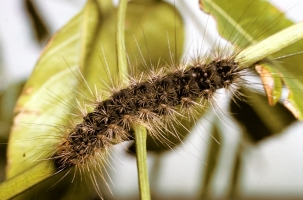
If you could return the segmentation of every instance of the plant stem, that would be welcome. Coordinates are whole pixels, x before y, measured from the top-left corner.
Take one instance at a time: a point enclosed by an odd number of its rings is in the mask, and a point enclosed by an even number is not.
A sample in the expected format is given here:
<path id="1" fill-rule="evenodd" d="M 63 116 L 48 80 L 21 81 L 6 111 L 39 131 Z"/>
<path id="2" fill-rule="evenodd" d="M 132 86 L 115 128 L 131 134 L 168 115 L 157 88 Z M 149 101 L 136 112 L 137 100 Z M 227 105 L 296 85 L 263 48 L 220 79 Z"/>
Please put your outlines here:
<path id="1" fill-rule="evenodd" d="M 53 161 L 49 160 L 45 160 L 47 161 L 39 162 L 38 164 L 31 168 L 5 181 L 0 184 L 0 199 L 10 199 L 19 194 L 25 191 L 36 184 L 41 182 L 54 175 L 56 171 Z"/>
<path id="2" fill-rule="evenodd" d="M 140 125 L 134 125 L 136 149 L 137 154 L 136 155 L 137 159 L 138 179 L 139 183 L 140 195 L 141 200 L 150 200 L 150 192 L 148 176 L 147 162 L 147 158 L 146 143 L 147 133 L 146 128 Z M 116 41 L 117 56 L 118 72 L 119 80 L 121 80 L 122 84 L 126 84 L 127 78 L 127 63 L 125 45 L 125 32 L 124 34 L 125 25 L 124 27 L 127 4 L 127 0 L 120 0 L 117 16 Z"/>
<path id="3" fill-rule="evenodd" d="M 149 182 L 148 175 L 147 158 L 146 153 L 147 155 L 146 149 L 146 145 L 147 133 L 146 128 L 140 125 L 136 125 L 134 128 L 135 133 L 135 137 L 136 153 L 137 160 L 138 178 L 139 182 L 140 196 L 141 200 L 149 200 L 151 199 L 150 194 Z"/>
<path id="4" fill-rule="evenodd" d="M 299 23 L 291 26 L 265 39 L 257 43 L 246 48 L 237 55 L 235 59 L 237 61 L 239 61 L 240 65 L 244 67 L 249 66 L 278 51 L 302 39 L 303 39 L 303 22 Z"/>
<path id="5" fill-rule="evenodd" d="M 127 81 L 127 62 L 125 46 L 125 32 L 124 34 L 125 26 L 125 18 L 127 6 L 127 0 L 120 0 L 120 3 L 118 9 L 117 18 L 116 37 L 116 44 L 118 71 L 119 80 L 123 81 L 121 82 L 126 84 L 128 83 L 124 83 Z"/>

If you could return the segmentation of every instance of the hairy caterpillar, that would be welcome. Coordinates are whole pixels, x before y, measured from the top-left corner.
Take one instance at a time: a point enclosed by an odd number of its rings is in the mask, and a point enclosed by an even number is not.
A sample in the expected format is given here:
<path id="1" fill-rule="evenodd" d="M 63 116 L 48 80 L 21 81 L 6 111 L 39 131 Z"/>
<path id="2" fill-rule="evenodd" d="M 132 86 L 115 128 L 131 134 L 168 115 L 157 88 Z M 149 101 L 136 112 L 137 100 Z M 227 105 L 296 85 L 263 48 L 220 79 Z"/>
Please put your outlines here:
<path id="1" fill-rule="evenodd" d="M 206 77 L 208 77 L 208 81 L 207 78 L 205 81 L 211 82 L 213 81 L 218 82 L 214 85 L 208 83 L 208 88 L 205 88 L 201 91 L 205 90 L 209 90 L 201 93 L 200 88 L 203 88 L 202 87 L 196 85 L 200 85 L 195 82 L 194 83 L 189 89 L 188 95 L 194 96 L 196 99 L 195 95 L 202 96 L 200 95 L 210 98 L 213 92 L 211 89 L 218 85 L 228 87 L 230 80 L 231 82 L 231 78 L 228 79 L 223 82 L 219 81 L 217 75 L 217 78 L 212 77 L 212 74 L 209 78 L 208 74 L 211 72 L 203 72 L 203 70 L 205 70 L 210 67 L 208 62 L 204 62 L 204 60 L 198 60 L 198 59 L 195 61 L 199 61 L 195 64 L 200 64 L 200 67 L 196 67 L 198 71 L 198 73 L 194 76 L 192 77 L 197 77 L 195 76 L 202 77 L 199 75 L 197 75 L 199 73 L 201 74 L 206 73 Z M 156 86 L 152 85 L 148 85 L 150 84 L 158 81 L 161 87 L 159 87 L 160 90 L 166 87 L 164 83 L 166 79 L 167 85 L 168 83 L 169 90 L 168 94 L 172 93 L 176 93 L 176 90 L 170 88 L 172 84 L 171 83 L 173 82 L 168 81 L 165 76 L 162 75 L 160 79 L 157 79 L 157 76 L 153 76 L 149 82 L 142 82 L 141 85 L 150 87 L 152 88 Z M 167 111 L 176 112 L 171 108 L 167 108 L 167 104 L 162 105 L 157 103 L 158 115 L 165 112 L 170 113 Z M 113 127 L 109 135 L 116 131 L 112 131 L 116 128 L 117 128 L 118 133 L 123 133 L 122 135 L 123 137 L 122 138 L 118 138 L 117 141 L 121 141 L 129 137 L 127 136 L 129 135 L 124 135 L 124 133 L 118 128 L 120 127 Z M 185 73 L 186 76 L 188 76 L 190 71 L 195 71 L 195 68 L 190 68 L 186 69 L 179 69 L 179 73 Z M 65 165 L 72 165 L 73 163 L 70 159 L 70 162 L 61 161 L 61 167 Z M 220 58 L 221 59 L 217 58 L 215 59 L 215 63 L 217 63 L 221 62 L 222 58 L 222 54 L 219 54 Z M 183 104 L 186 109 L 186 105 L 187 105 L 194 102 L 189 100 L 188 101 L 184 101 L 185 103 Z M 229 63 L 229 61 L 232 61 L 232 57 L 228 56 L 226 56 L 230 58 L 225 61 L 225 62 L 229 64 L 234 62 Z M 138 91 L 131 88 L 127 92 L 133 91 L 131 92 L 137 93 Z M 238 67 L 231 67 L 234 70 L 227 70 L 228 71 L 232 72 Z M 60 154 L 55 154 L 54 158 L 56 158 L 60 157 Z M 142 117 L 148 117 L 146 114 L 141 114 Z M 146 99 L 149 101 L 154 101 L 154 97 L 151 99 Z M 89 148 L 90 145 L 86 144 L 85 148 Z M 185 95 L 181 96 L 184 98 L 190 97 Z M 81 159 L 76 159 L 78 164 L 79 163 Z M 171 79 L 171 77 L 167 76 L 167 79 Z M 61 153 L 61 158 L 68 158 L 66 157 L 62 157 L 63 153 L 62 155 Z M 121 93 L 117 92 L 115 93 L 118 95 Z M 155 93 L 155 90 L 150 91 L 154 91 L 150 93 Z M 140 119 L 140 117 L 136 117 L 136 119 Z M 77 153 L 81 154 L 81 150 Z M 72 155 L 78 156 L 78 154 L 74 154 Z M 152 125 L 147 125 L 147 127 L 151 126 Z M 84 158 L 82 157 L 75 157 L 78 158 Z M 196 73 L 190 73 L 193 75 Z M 179 83 L 179 87 L 182 86 Z M 162 125 L 160 122 L 158 125 Z M 183 87 L 184 92 L 186 91 Z M 181 98 L 180 96 L 176 99 Z M 133 119 L 127 119 L 130 120 L 135 120 Z M 114 98 L 117 102 L 117 97 L 116 99 Z M 163 101 L 167 99 L 162 99 Z M 172 105 L 176 104 L 177 106 L 177 103 L 175 103 Z M 189 104 L 186 104 L 186 102 L 189 103 Z M 149 117 L 153 117 L 154 116 L 149 116 Z M 188 81 L 186 82 L 184 83 L 188 83 Z M 60 164 L 60 160 L 58 163 Z M 177 73 L 176 75 L 173 76 L 177 76 Z M 57 114 L 60 115 L 60 113 Z M 154 113 L 151 114 L 154 115 Z M 226 74 L 225 72 L 224 75 Z M 114 105 L 116 104 L 111 104 Z"/>

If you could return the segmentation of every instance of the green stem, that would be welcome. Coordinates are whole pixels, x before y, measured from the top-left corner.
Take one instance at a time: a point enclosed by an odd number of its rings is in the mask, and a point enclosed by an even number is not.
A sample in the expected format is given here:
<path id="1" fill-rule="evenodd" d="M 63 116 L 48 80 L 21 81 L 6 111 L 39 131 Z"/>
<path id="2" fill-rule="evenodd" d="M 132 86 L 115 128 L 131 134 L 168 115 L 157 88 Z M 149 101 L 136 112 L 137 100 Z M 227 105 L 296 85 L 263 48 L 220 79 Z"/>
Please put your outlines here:
<path id="1" fill-rule="evenodd" d="M 141 200 L 150 200 L 150 192 L 148 176 L 147 162 L 147 158 L 146 143 L 147 133 L 146 128 L 140 125 L 135 125 L 134 127 L 135 137 L 136 149 L 138 176 L 140 195 Z M 118 73 L 119 78 L 122 82 L 122 84 L 126 84 L 127 78 L 127 63 L 125 45 L 125 35 L 124 31 L 125 27 L 125 17 L 127 5 L 127 0 L 120 0 L 118 11 L 117 21 L 116 36 L 117 53 Z"/>
<path id="2" fill-rule="evenodd" d="M 38 183 L 39 183 L 54 175 L 56 171 L 53 161 L 49 160 L 41 162 L 38 163 L 38 164 L 31 168 L 5 181 L 0 184 L 0 199 L 8 199 L 12 198 L 17 195 L 20 194 Z"/>
<path id="3" fill-rule="evenodd" d="M 302 39 L 303 39 L 303 22 L 299 23 L 291 26 L 269 37 L 254 45 L 250 46 L 242 51 L 236 56 L 235 60 L 239 62 L 241 66 L 245 67 L 253 64 L 274 53 Z"/>
<path id="4" fill-rule="evenodd" d="M 136 154 L 137 160 L 138 178 L 139 182 L 140 196 L 141 200 L 149 200 L 151 199 L 150 194 L 149 182 L 148 175 L 147 158 L 146 145 L 147 133 L 146 128 L 140 125 L 136 125 L 134 128 L 135 134 Z"/>
<path id="5" fill-rule="evenodd" d="M 118 72 L 119 80 L 121 80 L 123 84 L 124 83 L 127 81 L 127 62 L 125 46 L 125 32 L 124 34 L 125 26 L 125 19 L 127 4 L 127 0 L 120 0 L 120 3 L 118 9 L 117 18 L 116 37 L 116 44 L 117 56 Z"/>

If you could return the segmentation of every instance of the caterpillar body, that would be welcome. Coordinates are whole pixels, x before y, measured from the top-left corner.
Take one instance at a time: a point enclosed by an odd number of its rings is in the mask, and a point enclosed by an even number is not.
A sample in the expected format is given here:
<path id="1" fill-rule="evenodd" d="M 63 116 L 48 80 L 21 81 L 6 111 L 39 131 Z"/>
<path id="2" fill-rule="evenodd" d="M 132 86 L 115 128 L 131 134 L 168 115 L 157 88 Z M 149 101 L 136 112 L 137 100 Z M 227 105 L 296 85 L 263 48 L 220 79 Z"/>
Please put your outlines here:
<path id="1" fill-rule="evenodd" d="M 212 52 L 205 56 L 196 55 L 191 59 L 184 58 L 184 62 L 173 61 L 165 65 L 159 65 L 158 69 L 139 76 L 130 76 L 128 86 L 113 90 L 111 86 L 110 96 L 99 91 L 93 94 L 95 98 L 88 112 L 80 106 L 70 105 L 69 101 L 60 98 L 55 101 L 62 101 L 64 106 L 78 110 L 77 114 L 68 117 L 79 117 L 75 120 L 67 119 L 73 123 L 62 124 L 49 123 L 53 128 L 59 129 L 60 135 L 35 137 L 30 139 L 39 141 L 41 138 L 48 147 L 45 152 L 33 154 L 37 161 L 45 160 L 52 160 L 55 164 L 57 172 L 67 171 L 64 175 L 69 175 L 71 170 L 75 168 L 76 172 L 71 174 L 73 178 L 78 170 L 81 175 L 90 177 L 100 198 L 102 198 L 95 172 L 104 180 L 104 168 L 111 165 L 108 159 L 109 151 L 116 145 L 133 139 L 134 135 L 133 125 L 138 124 L 142 125 L 147 129 L 150 136 L 156 140 L 165 143 L 169 146 L 173 144 L 167 138 L 168 134 L 181 138 L 171 122 L 180 123 L 177 118 L 190 119 L 191 114 L 196 107 L 205 108 L 205 103 L 216 103 L 214 97 L 218 90 L 225 89 L 232 91 L 235 96 L 242 96 L 237 90 L 241 86 L 249 83 L 245 78 L 251 66 L 243 66 L 234 59 L 241 51 L 237 50 L 226 54 L 228 50 L 224 48 L 223 52 Z M 87 86 L 85 80 L 80 80 L 89 93 L 93 93 L 91 88 Z M 28 149 L 20 151 L 28 155 Z M 67 59 L 67 65 L 74 62 Z M 24 92 L 31 92 L 28 86 Z M 73 88 L 71 92 L 81 93 Z M 106 63 L 106 59 L 101 59 L 101 63 Z M 60 117 L 61 113 L 56 113 L 56 117 Z M 152 68 L 152 64 L 147 64 L 147 67 Z M 105 72 L 108 64 L 104 64 Z M 73 66 L 66 71 L 72 71 Z M 80 97 L 86 96 L 79 93 Z M 105 85 L 109 84 L 106 79 Z M 34 114 L 38 116 L 40 112 Z"/>
<path id="2" fill-rule="evenodd" d="M 127 88 L 121 90 L 116 92 L 108 99 L 97 104 L 95 110 L 83 117 L 83 122 L 76 125 L 74 129 L 68 134 L 66 139 L 60 144 L 57 152 L 53 157 L 59 166 L 59 169 L 83 164 L 90 158 L 94 159 L 96 153 L 95 149 L 101 150 L 106 149 L 110 146 L 123 142 L 130 138 L 133 131 L 131 127 L 134 123 L 145 124 L 147 128 L 152 136 L 161 140 L 161 133 L 166 131 L 153 127 L 159 127 L 164 128 L 161 123 L 161 118 L 170 117 L 169 121 L 176 112 L 180 115 L 182 111 L 195 105 L 198 99 L 203 100 L 209 100 L 218 89 L 224 88 L 228 89 L 231 84 L 236 84 L 239 80 L 243 71 L 232 58 L 222 59 L 218 60 L 214 59 L 209 63 L 199 62 L 187 68 L 177 70 L 161 77 L 151 76 L 148 80 L 134 83 Z M 180 114 L 175 108 L 180 105 Z"/>

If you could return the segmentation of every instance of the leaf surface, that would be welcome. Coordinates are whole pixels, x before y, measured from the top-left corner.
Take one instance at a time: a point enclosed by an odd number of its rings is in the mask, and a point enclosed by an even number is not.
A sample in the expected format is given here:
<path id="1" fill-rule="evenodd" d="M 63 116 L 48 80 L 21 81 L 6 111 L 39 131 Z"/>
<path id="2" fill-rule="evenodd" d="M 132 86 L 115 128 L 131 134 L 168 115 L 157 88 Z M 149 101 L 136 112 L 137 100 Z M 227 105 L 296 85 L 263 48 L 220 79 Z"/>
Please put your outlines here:
<path id="1" fill-rule="evenodd" d="M 219 32 L 221 36 L 233 43 L 236 47 L 241 49 L 268 37 L 271 35 L 292 25 L 293 23 L 285 17 L 284 13 L 283 13 L 277 9 L 268 2 L 257 0 L 244 1 L 236 0 L 232 2 L 225 0 L 200 0 L 201 7 L 205 12 L 209 13 L 216 19 Z M 303 97 L 303 80 L 302 71 L 303 65 L 302 61 L 303 55 L 299 54 L 296 56 L 290 56 L 283 59 L 279 59 L 279 63 L 275 63 L 267 66 L 280 78 L 274 78 L 275 84 L 273 88 L 276 97 L 273 97 L 274 104 L 278 101 L 282 93 L 281 82 L 283 81 L 290 92 L 287 101 L 292 103 L 294 109 L 297 113 L 299 119 L 303 120 L 303 104 L 301 100 Z M 289 55 L 300 52 L 303 45 L 303 41 L 300 41 L 281 50 L 270 57 L 269 59 L 279 58 L 280 56 Z"/>

